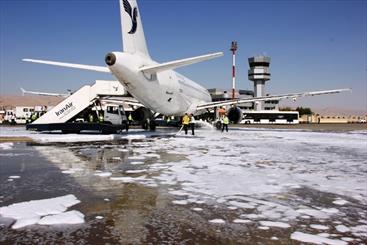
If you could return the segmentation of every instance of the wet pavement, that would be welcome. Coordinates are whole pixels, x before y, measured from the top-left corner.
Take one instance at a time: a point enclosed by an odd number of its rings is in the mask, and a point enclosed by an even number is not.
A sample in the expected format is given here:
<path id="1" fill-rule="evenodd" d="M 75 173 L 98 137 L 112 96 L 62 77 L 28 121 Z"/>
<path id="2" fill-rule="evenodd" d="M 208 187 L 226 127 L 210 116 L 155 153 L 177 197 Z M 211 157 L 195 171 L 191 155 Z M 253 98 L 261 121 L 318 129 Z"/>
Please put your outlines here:
<path id="1" fill-rule="evenodd" d="M 290 130 L 252 129 L 234 129 L 227 134 L 211 130 L 198 130 L 195 137 L 163 133 L 146 137 L 134 137 L 110 141 L 54 143 L 0 143 L 0 208 L 16 203 L 56 197 L 71 194 L 75 195 L 81 202 L 72 207 L 85 215 L 85 223 L 74 225 L 31 225 L 18 229 L 11 229 L 14 221 L 0 216 L 0 244 L 216 244 L 298 244 L 302 241 L 330 244 L 364 244 L 367 240 L 367 131 L 337 132 L 321 132 Z"/>

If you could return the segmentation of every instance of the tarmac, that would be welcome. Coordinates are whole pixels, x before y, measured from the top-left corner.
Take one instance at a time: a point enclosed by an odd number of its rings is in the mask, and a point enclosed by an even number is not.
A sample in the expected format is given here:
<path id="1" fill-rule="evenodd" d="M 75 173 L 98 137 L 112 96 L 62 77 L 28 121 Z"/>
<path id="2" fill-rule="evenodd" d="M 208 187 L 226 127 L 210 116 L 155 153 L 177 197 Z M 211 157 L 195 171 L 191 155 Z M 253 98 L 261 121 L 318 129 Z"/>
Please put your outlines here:
<path id="1" fill-rule="evenodd" d="M 365 244 L 367 240 L 367 124 L 328 125 L 301 124 L 297 125 L 255 125 L 231 126 L 228 134 L 211 129 L 197 129 L 196 136 L 177 134 L 178 129 L 158 129 L 155 134 L 134 128 L 130 134 L 110 135 L 87 134 L 73 135 L 29 133 L 22 127 L 0 127 L 0 244 L 50 244 L 54 243 L 77 244 L 298 244 L 304 242 L 318 244 Z"/>

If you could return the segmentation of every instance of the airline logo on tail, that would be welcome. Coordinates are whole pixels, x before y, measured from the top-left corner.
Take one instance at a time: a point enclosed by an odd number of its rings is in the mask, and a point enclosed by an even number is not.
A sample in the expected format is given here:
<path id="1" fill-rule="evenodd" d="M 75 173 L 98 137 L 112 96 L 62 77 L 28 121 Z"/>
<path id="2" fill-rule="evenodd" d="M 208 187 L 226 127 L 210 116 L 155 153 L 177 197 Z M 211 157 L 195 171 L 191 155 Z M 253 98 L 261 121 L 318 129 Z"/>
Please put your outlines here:
<path id="1" fill-rule="evenodd" d="M 131 30 L 127 33 L 132 34 L 134 34 L 136 32 L 137 26 L 137 20 L 138 14 L 137 7 L 133 7 L 135 8 L 133 10 L 128 0 L 123 0 L 123 5 L 125 10 L 129 15 L 132 21 L 132 25 Z"/>

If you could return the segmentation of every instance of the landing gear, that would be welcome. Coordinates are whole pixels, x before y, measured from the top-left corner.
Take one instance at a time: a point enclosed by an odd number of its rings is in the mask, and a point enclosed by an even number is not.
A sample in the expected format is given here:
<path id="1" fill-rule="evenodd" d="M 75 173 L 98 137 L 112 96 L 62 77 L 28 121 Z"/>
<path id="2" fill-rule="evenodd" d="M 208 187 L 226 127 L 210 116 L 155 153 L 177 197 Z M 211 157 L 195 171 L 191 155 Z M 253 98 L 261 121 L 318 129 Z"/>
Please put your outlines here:
<path id="1" fill-rule="evenodd" d="M 146 130 L 155 131 L 156 129 L 156 123 L 154 119 L 148 119 L 142 122 L 142 128 Z"/>
<path id="2" fill-rule="evenodd" d="M 222 128 L 222 122 L 221 121 L 217 121 L 215 124 L 217 130 L 221 130 Z"/>

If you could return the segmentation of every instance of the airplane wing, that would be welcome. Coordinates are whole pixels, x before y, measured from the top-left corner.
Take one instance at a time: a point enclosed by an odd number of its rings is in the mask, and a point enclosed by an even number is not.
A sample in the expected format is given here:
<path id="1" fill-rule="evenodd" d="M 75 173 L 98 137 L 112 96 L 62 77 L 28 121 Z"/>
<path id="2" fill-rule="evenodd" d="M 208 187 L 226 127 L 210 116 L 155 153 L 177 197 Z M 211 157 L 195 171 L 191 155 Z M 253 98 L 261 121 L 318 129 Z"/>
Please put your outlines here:
<path id="1" fill-rule="evenodd" d="M 23 94 L 32 94 L 36 95 L 49 96 L 67 97 L 70 95 L 68 94 L 64 94 L 52 93 L 44 92 L 32 91 L 28 91 L 22 88 L 20 88 L 22 92 L 23 96 L 25 95 Z"/>
<path id="2" fill-rule="evenodd" d="M 111 73 L 109 69 L 107 67 L 99 66 L 85 65 L 79 64 L 67 63 L 51 61 L 42 60 L 28 59 L 21 59 L 24 61 L 28 62 L 45 64 L 57 66 L 59 66 L 73 68 L 88 70 L 100 72 Z"/>
<path id="3" fill-rule="evenodd" d="M 219 57 L 223 55 L 223 52 L 219 52 L 215 53 L 204 55 L 189 58 L 178 60 L 168 62 L 150 66 L 145 66 L 139 69 L 140 71 L 150 73 L 156 73 L 161 71 L 173 69 L 189 65 L 208 60 L 213 59 Z"/>
<path id="4" fill-rule="evenodd" d="M 226 106 L 231 105 L 235 105 L 243 103 L 261 101 L 279 100 L 284 99 L 295 99 L 299 97 L 314 96 L 316 95 L 333 94 L 339 93 L 347 91 L 351 91 L 351 89 L 347 88 L 345 89 L 327 90 L 321 91 L 305 92 L 297 93 L 293 93 L 281 95 L 276 95 L 260 97 L 251 98 L 247 99 L 229 100 L 225 101 L 211 102 L 203 104 L 197 106 L 197 110 L 207 109 L 215 107 Z"/>

